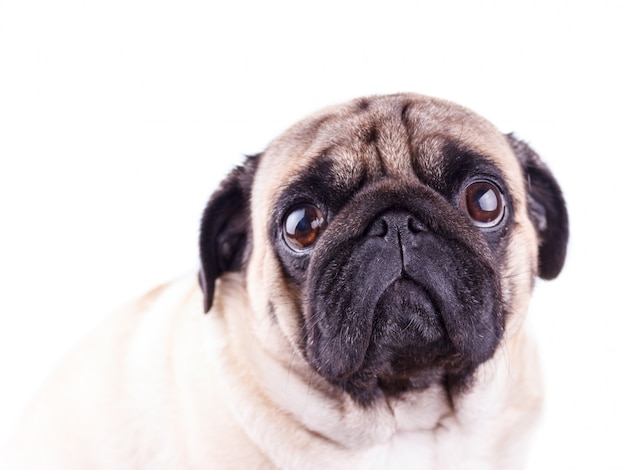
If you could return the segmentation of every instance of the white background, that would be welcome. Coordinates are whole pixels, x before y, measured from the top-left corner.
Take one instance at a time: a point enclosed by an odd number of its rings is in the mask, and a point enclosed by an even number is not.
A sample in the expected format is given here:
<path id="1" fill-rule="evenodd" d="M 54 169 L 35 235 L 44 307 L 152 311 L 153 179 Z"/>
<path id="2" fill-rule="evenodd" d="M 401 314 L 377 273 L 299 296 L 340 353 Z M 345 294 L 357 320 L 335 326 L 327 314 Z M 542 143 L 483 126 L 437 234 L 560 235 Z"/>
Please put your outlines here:
<path id="1" fill-rule="evenodd" d="M 566 270 L 557 281 L 538 283 L 531 316 L 542 348 L 548 395 L 547 410 L 531 459 L 531 469 L 625 469 L 624 445 L 626 415 L 624 375 L 626 311 L 624 304 L 624 137 L 626 98 L 626 4 L 622 1 L 406 1 L 229 2 L 146 0 L 0 0 L 0 442 L 4 441 L 21 408 L 63 355 L 111 309 L 159 283 L 196 270 L 198 222 L 205 202 L 220 179 L 245 154 L 261 151 L 272 137 L 299 118 L 323 106 L 366 94 L 413 91 L 447 98 L 473 108 L 505 131 L 515 131 L 544 157 L 560 181 L 569 204 L 572 237 Z"/>

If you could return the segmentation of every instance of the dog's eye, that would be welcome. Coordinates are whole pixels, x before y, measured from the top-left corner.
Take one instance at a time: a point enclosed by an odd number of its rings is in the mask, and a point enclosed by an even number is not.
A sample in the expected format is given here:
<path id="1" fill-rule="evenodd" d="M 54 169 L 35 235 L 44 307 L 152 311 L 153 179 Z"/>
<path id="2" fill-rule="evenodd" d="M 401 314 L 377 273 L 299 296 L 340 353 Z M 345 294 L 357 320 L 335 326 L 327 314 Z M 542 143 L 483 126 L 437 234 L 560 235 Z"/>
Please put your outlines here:
<path id="1" fill-rule="evenodd" d="M 488 228 L 495 227 L 503 220 L 505 212 L 505 204 L 502 194 L 497 186 L 487 181 L 475 181 L 466 187 L 460 201 L 461 207 L 469 216 L 475 225 L 481 228 Z"/>
<path id="2" fill-rule="evenodd" d="M 299 252 L 306 251 L 315 241 L 324 227 L 326 222 L 323 214 L 321 210 L 315 206 L 310 204 L 302 204 L 293 208 L 287 214 L 284 220 L 283 227 L 284 238 L 287 245 L 293 250 Z"/>

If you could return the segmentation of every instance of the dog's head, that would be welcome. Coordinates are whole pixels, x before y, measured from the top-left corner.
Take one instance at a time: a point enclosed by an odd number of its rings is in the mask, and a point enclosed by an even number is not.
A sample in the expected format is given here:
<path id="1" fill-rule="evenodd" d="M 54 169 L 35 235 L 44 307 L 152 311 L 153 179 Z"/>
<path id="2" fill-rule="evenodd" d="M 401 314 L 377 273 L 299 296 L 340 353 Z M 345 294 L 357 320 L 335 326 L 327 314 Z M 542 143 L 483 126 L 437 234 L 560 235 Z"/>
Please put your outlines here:
<path id="1" fill-rule="evenodd" d="M 567 214 L 559 186 L 545 165 L 528 146 L 510 135 L 503 135 L 481 117 L 455 104 L 421 96 L 405 94 L 361 99 L 322 111 L 294 126 L 270 144 L 267 150 L 233 171 L 210 200 L 203 217 L 201 233 L 201 279 L 207 312 L 211 308 L 216 280 L 225 272 L 243 271 L 252 306 L 275 321 L 294 348 L 316 372 L 363 404 L 384 396 L 427 387 L 435 382 L 443 383 L 453 392 L 467 387 L 477 366 L 491 358 L 507 332 L 519 327 L 536 275 L 549 279 L 556 277 L 563 267 L 568 235 Z"/>

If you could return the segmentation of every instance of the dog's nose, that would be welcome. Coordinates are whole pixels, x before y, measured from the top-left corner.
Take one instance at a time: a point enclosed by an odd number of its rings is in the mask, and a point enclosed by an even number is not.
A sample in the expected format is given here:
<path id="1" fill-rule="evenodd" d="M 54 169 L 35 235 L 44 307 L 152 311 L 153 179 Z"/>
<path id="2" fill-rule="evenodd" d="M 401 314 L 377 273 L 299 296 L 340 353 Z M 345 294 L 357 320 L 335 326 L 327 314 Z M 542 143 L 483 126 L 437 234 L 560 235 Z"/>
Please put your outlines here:
<path id="1" fill-rule="evenodd" d="M 392 241 L 396 242 L 399 238 L 406 236 L 410 237 L 421 233 L 427 231 L 426 227 L 419 219 L 409 212 L 403 211 L 398 211 L 394 210 L 383 213 L 371 224 L 368 230 L 368 236 L 373 237 L 378 237 L 383 238 L 388 241 Z"/>

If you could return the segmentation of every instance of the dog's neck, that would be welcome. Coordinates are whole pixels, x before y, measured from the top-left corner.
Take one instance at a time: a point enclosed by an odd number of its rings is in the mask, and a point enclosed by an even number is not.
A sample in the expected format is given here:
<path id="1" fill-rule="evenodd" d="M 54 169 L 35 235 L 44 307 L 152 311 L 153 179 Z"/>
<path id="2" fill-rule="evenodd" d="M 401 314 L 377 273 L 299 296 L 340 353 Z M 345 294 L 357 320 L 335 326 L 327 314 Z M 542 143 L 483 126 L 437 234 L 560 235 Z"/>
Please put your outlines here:
<path id="1" fill-rule="evenodd" d="M 452 398 L 443 385 L 435 384 L 425 390 L 415 391 L 365 407 L 354 402 L 348 395 L 327 382 L 313 370 L 280 332 L 280 328 L 268 318 L 250 321 L 251 306 L 241 280 L 234 276 L 222 281 L 217 289 L 230 292 L 224 296 L 219 296 L 215 306 L 206 318 L 210 350 L 220 370 L 220 376 L 231 383 L 222 384 L 227 392 L 232 414 L 262 451 L 270 456 L 275 445 L 283 439 L 302 444 L 304 454 L 310 454 L 313 463 L 322 457 L 332 463 L 332 458 L 345 459 L 345 449 L 351 449 L 362 458 L 386 446 L 393 445 L 411 433 L 415 442 L 427 440 L 426 448 L 432 448 L 436 442 L 447 442 L 442 436 L 477 435 L 476 442 L 484 443 L 484 433 L 493 436 L 511 436 L 517 431 L 506 427 L 519 420 L 519 414 L 529 414 L 529 408 L 538 411 L 541 401 L 538 392 L 536 403 L 523 402 L 517 409 L 514 404 L 516 396 L 529 397 L 529 385 L 537 382 L 536 358 L 526 358 L 526 365 L 518 352 L 523 350 L 534 351 L 522 329 L 512 337 L 505 338 L 495 356 L 477 370 L 472 388 Z M 229 298 L 229 305 L 220 305 L 220 298 Z M 292 348 L 291 357 L 285 358 L 284 351 Z M 503 443 L 489 442 L 496 450 Z M 531 413 L 528 420 L 534 420 L 536 413 Z M 511 417 L 501 416 L 505 409 Z"/>

